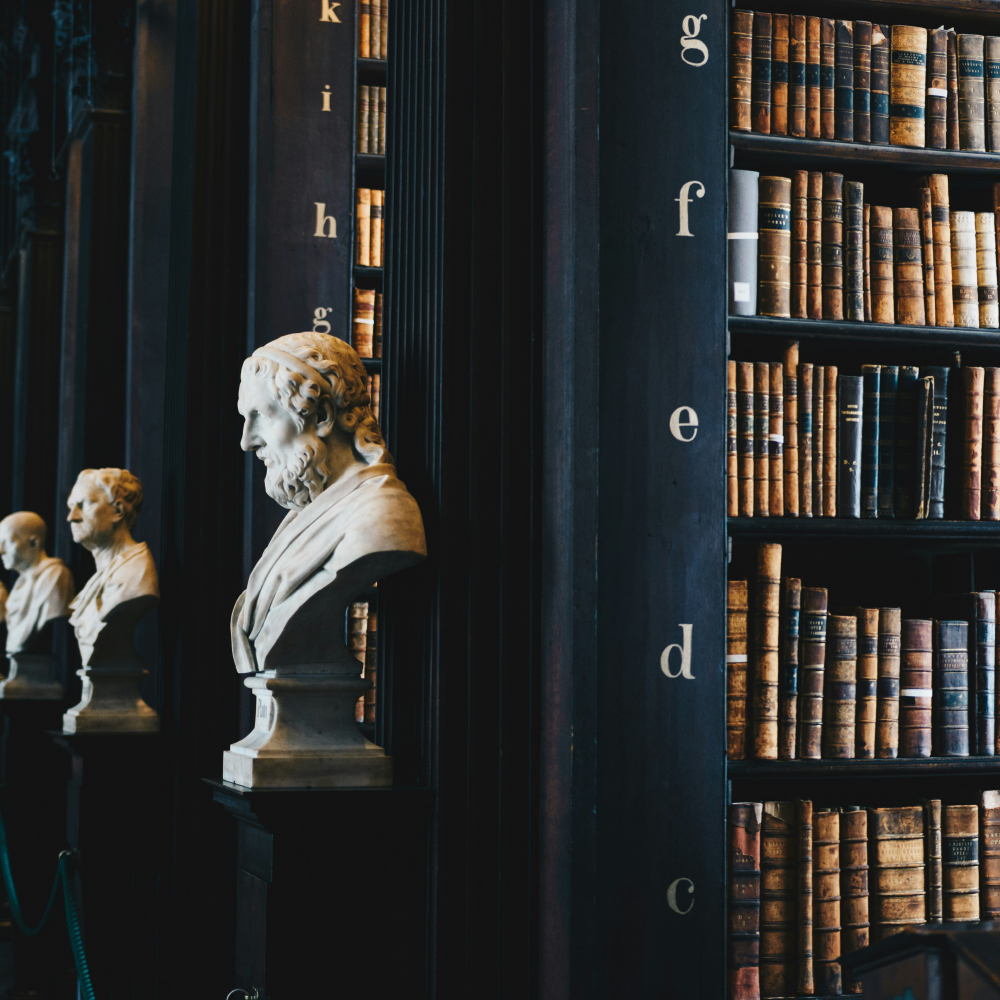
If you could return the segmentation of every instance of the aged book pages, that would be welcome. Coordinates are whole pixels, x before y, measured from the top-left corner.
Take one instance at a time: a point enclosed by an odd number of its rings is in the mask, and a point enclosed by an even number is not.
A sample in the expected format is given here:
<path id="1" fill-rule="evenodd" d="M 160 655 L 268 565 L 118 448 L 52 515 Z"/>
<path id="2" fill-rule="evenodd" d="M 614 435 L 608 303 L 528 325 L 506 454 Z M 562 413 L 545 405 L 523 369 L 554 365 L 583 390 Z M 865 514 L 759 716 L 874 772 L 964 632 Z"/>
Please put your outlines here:
<path id="1" fill-rule="evenodd" d="M 926 55 L 927 49 L 927 29 L 918 27 L 893 25 L 891 29 L 890 82 L 890 117 L 889 128 L 891 145 L 921 147 L 925 146 Z"/>
<path id="2" fill-rule="evenodd" d="M 737 368 L 737 362 L 731 360 L 727 361 L 727 517 L 739 516 L 738 488 L 738 449 Z"/>
<path id="3" fill-rule="evenodd" d="M 983 520 L 1000 520 L 1000 368 L 985 368 L 984 373 L 983 438 L 981 516 Z"/>
<path id="4" fill-rule="evenodd" d="M 895 306 L 894 251 L 892 216 L 892 208 L 872 205 L 871 210 L 871 279 L 872 317 L 874 322 L 891 324 L 895 322 Z"/>
<path id="5" fill-rule="evenodd" d="M 798 341 L 787 342 L 784 355 L 784 504 L 786 515 L 799 516 L 799 451 L 798 368 L 799 346 Z"/>
<path id="6" fill-rule="evenodd" d="M 899 693 L 901 652 L 900 648 L 901 612 L 900 608 L 880 608 L 879 613 L 876 754 L 877 758 L 894 758 L 898 757 L 899 737 Z"/>
<path id="7" fill-rule="evenodd" d="M 848 954 L 869 945 L 869 926 L 867 818 L 867 811 L 857 806 L 846 806 L 841 809 L 840 820 L 840 839 L 841 944 L 842 954 Z M 861 979 L 844 974 L 843 989 L 845 993 L 862 993 Z"/>
<path id="8" fill-rule="evenodd" d="M 925 311 L 923 279 L 922 241 L 920 217 L 916 208 L 893 208 L 894 271 L 895 278 L 896 322 L 905 325 L 925 325 Z"/>
<path id="9" fill-rule="evenodd" d="M 947 107 L 947 135 L 948 149 L 957 150 L 961 148 L 960 139 L 957 54 L 957 35 L 955 29 L 948 29 L 947 34 L 947 74 L 948 84 Z"/>
<path id="10" fill-rule="evenodd" d="M 780 627 L 782 639 L 782 649 L 780 686 L 778 755 L 780 759 L 790 760 L 795 758 L 797 723 L 800 621 L 801 613 L 801 580 L 787 577 L 784 581 Z"/>
<path id="11" fill-rule="evenodd" d="M 903 620 L 901 627 L 899 757 L 930 757 L 931 751 L 932 664 L 933 660 L 932 632 L 933 623 L 928 620 Z"/>
<path id="12" fill-rule="evenodd" d="M 800 458 L 799 481 L 799 510 L 802 517 L 813 517 L 813 440 L 814 426 L 813 403 L 813 380 L 814 376 L 813 365 L 809 363 L 802 363 L 798 366 L 799 378 L 799 386 L 798 401 L 800 410 L 799 425 L 799 454 Z"/>
<path id="13" fill-rule="evenodd" d="M 869 759 L 875 756 L 879 654 L 879 610 L 857 607 L 855 611 L 857 622 L 857 665 L 855 757 Z"/>
<path id="14" fill-rule="evenodd" d="M 820 26 L 821 56 L 820 79 L 820 109 L 821 131 L 823 139 L 835 139 L 835 44 L 836 26 L 834 20 L 822 18 Z"/>
<path id="15" fill-rule="evenodd" d="M 978 284 L 976 252 L 975 212 L 955 211 L 950 213 L 954 322 L 956 326 L 975 328 L 979 327 Z"/>
<path id="16" fill-rule="evenodd" d="M 933 684 L 933 743 L 935 755 L 943 757 L 967 757 L 969 752 L 968 716 L 969 712 L 968 684 L 968 623 L 964 621 L 935 621 L 934 626 Z"/>
<path id="17" fill-rule="evenodd" d="M 881 410 L 881 365 L 861 365 L 863 385 L 863 413 L 861 451 L 861 476 L 860 515 L 864 518 L 877 518 L 878 512 L 879 466 L 880 458 L 879 433 Z"/>
<path id="18" fill-rule="evenodd" d="M 869 902 L 872 944 L 876 943 L 908 926 L 925 923 L 924 819 L 922 806 L 868 809 L 869 863 Z"/>
<path id="19" fill-rule="evenodd" d="M 809 16 L 806 19 L 806 135 L 810 138 L 821 138 L 821 66 L 821 29 L 819 17 Z"/>
<path id="20" fill-rule="evenodd" d="M 739 512 L 740 516 L 754 516 L 754 471 L 755 467 L 754 430 L 754 374 L 754 364 L 750 362 L 737 362 L 738 452 L 738 476 Z"/>
<path id="21" fill-rule="evenodd" d="M 852 21 L 837 19 L 835 25 L 835 139 L 842 141 L 854 141 L 854 26 Z"/>
<path id="22" fill-rule="evenodd" d="M 823 174 L 822 231 L 823 295 L 823 319 L 844 320 L 844 235 L 843 174 L 827 172 Z"/>
<path id="23" fill-rule="evenodd" d="M 758 222 L 758 315 L 790 318 L 791 290 L 791 178 L 761 175 L 759 179 Z"/>
<path id="24" fill-rule="evenodd" d="M 838 382 L 838 368 L 834 366 L 825 366 L 824 371 L 825 392 L 824 413 L 824 461 L 823 484 L 823 516 L 828 517 L 837 517 L 836 505 L 838 440 L 837 432 L 838 418 L 837 392 Z"/>
<path id="25" fill-rule="evenodd" d="M 943 27 L 928 31 L 926 110 L 926 145 L 930 148 L 944 149 L 947 145 L 947 31 Z"/>
<path id="26" fill-rule="evenodd" d="M 890 52 L 889 29 L 887 25 L 873 24 L 871 56 L 871 143 L 889 144 L 889 58 Z"/>
<path id="27" fill-rule="evenodd" d="M 828 652 L 825 670 L 823 699 L 824 705 L 822 735 L 822 757 L 832 759 L 854 758 L 855 749 L 857 638 L 857 619 L 852 617 L 831 615 L 828 620 Z"/>
<path id="28" fill-rule="evenodd" d="M 964 412 L 963 429 L 964 435 L 961 515 L 964 520 L 980 520 L 982 463 L 983 420 L 985 370 L 978 367 L 962 368 L 964 396 Z"/>
<path id="29" fill-rule="evenodd" d="M 760 832 L 763 808 L 760 802 L 738 802 L 730 805 L 728 823 L 729 871 L 729 960 L 727 974 L 728 1000 L 757 1000 L 760 996 L 759 972 L 761 847 Z"/>
<path id="30" fill-rule="evenodd" d="M 753 132 L 770 134 L 772 18 L 770 13 L 754 12 L 753 24 L 751 93 L 751 123 Z"/>
<path id="31" fill-rule="evenodd" d="M 980 907 L 982 920 L 1000 920 L 1000 790 L 982 791 L 980 798 L 979 820 L 980 824 Z"/>
<path id="32" fill-rule="evenodd" d="M 998 302 L 996 240 L 994 212 L 976 214 L 977 279 L 979 308 L 979 328 L 997 328 L 1000 324 L 1000 306 Z"/>
<path id="33" fill-rule="evenodd" d="M 924 820 L 925 892 L 925 904 L 926 922 L 931 923 L 941 923 L 943 918 L 943 858 L 942 835 L 942 814 L 941 801 L 937 799 L 923 799 Z"/>
<path id="34" fill-rule="evenodd" d="M 808 800 L 797 800 L 798 866 L 798 937 L 798 969 L 796 994 L 809 995 L 814 992 L 812 899 L 813 895 L 812 872 L 812 802 Z"/>
<path id="35" fill-rule="evenodd" d="M 819 588 L 801 588 L 801 609 L 798 728 L 799 745 L 798 756 L 803 759 L 820 759 L 823 710 L 823 697 L 827 634 L 827 590 Z"/>
<path id="36" fill-rule="evenodd" d="M 844 214 L 845 218 L 844 234 L 845 246 L 845 313 L 848 320 L 864 322 L 864 273 L 863 184 L 851 181 L 845 184 Z"/>
<path id="37" fill-rule="evenodd" d="M 934 251 L 934 269 L 936 326 L 954 327 L 952 280 L 951 234 L 948 181 L 947 175 L 935 174 L 928 177 L 926 181 L 931 192 Z"/>
<path id="38" fill-rule="evenodd" d="M 758 547 L 758 559 L 754 627 L 754 641 L 755 647 L 753 693 L 753 720 L 754 756 L 758 759 L 777 759 L 779 655 L 780 642 L 779 629 L 781 556 L 783 548 L 777 544 L 763 544 Z"/>
<path id="39" fill-rule="evenodd" d="M 898 366 L 881 366 L 879 414 L 879 441 L 878 514 L 879 518 L 893 518 L 895 499 L 895 471 L 896 453 L 895 448 L 897 403 L 899 372 Z"/>
<path id="40" fill-rule="evenodd" d="M 764 803 L 761 839 L 761 927 L 760 950 L 760 986 L 762 998 L 784 998 L 794 994 L 797 975 L 797 856 L 796 804 L 792 802 L 769 802 Z"/>
<path id="41" fill-rule="evenodd" d="M 770 367 L 769 410 L 769 441 L 768 445 L 769 461 L 769 511 L 772 516 L 782 517 L 784 513 L 784 386 L 783 365 L 779 362 L 771 362 Z"/>
<path id="42" fill-rule="evenodd" d="M 947 805 L 942 808 L 943 852 L 943 916 L 945 921 L 975 921 L 980 919 L 979 880 L 979 828 L 978 805 Z"/>
<path id="43" fill-rule="evenodd" d="M 932 197 L 930 188 L 924 186 L 921 190 L 921 216 L 925 314 L 926 325 L 932 326 L 936 325 L 936 292 L 934 246 L 933 218 Z"/>
<path id="44" fill-rule="evenodd" d="M 960 145 L 963 150 L 985 151 L 985 86 L 983 70 L 984 48 L 984 36 L 972 34 L 959 34 L 957 38 L 958 70 L 958 100 Z"/>
<path id="45" fill-rule="evenodd" d="M 747 707 L 747 672 L 748 662 L 747 645 L 748 585 L 746 580 L 734 580 L 727 583 L 727 643 L 726 666 L 727 688 L 727 755 L 730 760 L 746 759 Z"/>
<path id="46" fill-rule="evenodd" d="M 871 61 L 872 23 L 865 21 L 854 21 L 854 77 L 853 110 L 854 114 L 853 131 L 854 142 L 870 143 L 871 139 L 871 121 L 870 117 L 871 103 Z"/>
<path id="47" fill-rule="evenodd" d="M 793 172 L 792 181 L 791 222 L 791 300 L 790 309 L 792 317 L 807 318 L 808 256 L 808 171 L 801 170 Z"/>
<path id="48" fill-rule="evenodd" d="M 818 809 L 813 812 L 813 957 L 816 993 L 820 995 L 840 994 L 841 990 L 841 967 L 839 961 L 841 950 L 840 840 L 840 815 L 836 810 Z"/>
<path id="49" fill-rule="evenodd" d="M 770 424 L 770 366 L 768 362 L 754 362 L 754 516 L 769 516 L 770 511 L 769 504 L 770 493 L 769 484 L 770 455 L 769 446 Z"/>
<path id="50" fill-rule="evenodd" d="M 823 222 L 823 201 L 822 197 L 823 175 L 819 172 L 810 172 L 808 175 L 807 200 L 807 314 L 809 319 L 823 319 L 822 289 L 823 285 L 823 242 L 822 238 Z"/>
<path id="51" fill-rule="evenodd" d="M 772 13 L 771 83 L 771 134 L 788 135 L 789 16 L 786 14 Z"/>
<path id="52" fill-rule="evenodd" d="M 804 137 L 806 133 L 806 16 L 793 14 L 790 19 L 789 64 L 789 113 L 788 134 L 797 137 Z"/>

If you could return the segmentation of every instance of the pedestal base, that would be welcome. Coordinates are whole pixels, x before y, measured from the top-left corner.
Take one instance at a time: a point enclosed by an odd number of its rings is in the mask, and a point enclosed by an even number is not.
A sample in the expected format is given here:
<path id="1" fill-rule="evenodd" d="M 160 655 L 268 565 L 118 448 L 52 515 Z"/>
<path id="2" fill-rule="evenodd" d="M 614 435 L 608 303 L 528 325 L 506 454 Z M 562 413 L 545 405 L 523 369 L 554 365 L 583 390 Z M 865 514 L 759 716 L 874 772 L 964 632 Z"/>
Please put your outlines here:
<path id="1" fill-rule="evenodd" d="M 0 681 L 0 699 L 61 700 L 64 696 L 63 685 L 54 679 L 53 674 L 55 663 L 53 654 L 36 654 L 16 653 L 9 656 L 10 670 L 6 679 Z"/>
<path id="2" fill-rule="evenodd" d="M 63 732 L 68 734 L 79 733 L 157 733 L 161 729 L 158 713 L 144 702 L 138 691 L 138 684 L 147 671 L 139 667 L 94 666 L 76 671 L 82 680 L 81 701 L 63 715 Z"/>

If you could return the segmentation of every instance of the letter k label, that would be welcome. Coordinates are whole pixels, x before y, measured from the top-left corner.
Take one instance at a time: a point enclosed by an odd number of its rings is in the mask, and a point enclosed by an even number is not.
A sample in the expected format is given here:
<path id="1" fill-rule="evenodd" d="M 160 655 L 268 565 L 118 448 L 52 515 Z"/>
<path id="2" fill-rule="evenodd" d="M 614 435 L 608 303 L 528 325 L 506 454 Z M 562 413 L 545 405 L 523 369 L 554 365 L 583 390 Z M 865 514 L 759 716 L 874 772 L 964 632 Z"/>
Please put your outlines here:
<path id="1" fill-rule="evenodd" d="M 320 21 L 325 22 L 329 22 L 342 23 L 339 18 L 335 13 L 335 8 L 342 5 L 338 2 L 331 3 L 327 0 L 321 0 L 321 14 Z"/>

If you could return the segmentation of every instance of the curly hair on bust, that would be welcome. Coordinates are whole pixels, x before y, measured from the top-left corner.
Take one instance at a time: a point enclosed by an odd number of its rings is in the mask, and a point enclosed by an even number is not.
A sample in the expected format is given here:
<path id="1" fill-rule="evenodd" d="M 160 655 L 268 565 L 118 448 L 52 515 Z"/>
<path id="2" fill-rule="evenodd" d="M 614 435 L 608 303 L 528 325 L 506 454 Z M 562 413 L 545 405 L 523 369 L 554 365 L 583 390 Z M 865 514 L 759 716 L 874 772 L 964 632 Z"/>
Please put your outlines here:
<path id="1" fill-rule="evenodd" d="M 125 525 L 130 531 L 134 526 L 142 506 L 143 492 L 141 481 L 126 469 L 110 468 L 84 469 L 78 475 L 77 482 L 86 479 L 103 489 L 111 503 L 119 505 Z"/>
<path id="2" fill-rule="evenodd" d="M 356 352 L 344 341 L 331 335 L 309 331 L 282 336 L 266 345 L 300 359 L 324 376 L 331 384 L 330 397 L 336 410 L 335 423 L 345 433 L 353 436 L 354 449 L 367 464 L 393 461 L 371 409 L 371 398 L 366 386 L 367 374 Z M 288 411 L 300 433 L 311 415 L 315 413 L 324 390 L 318 383 L 267 358 L 251 356 L 244 361 L 241 378 L 250 375 L 269 379 L 282 406 Z"/>

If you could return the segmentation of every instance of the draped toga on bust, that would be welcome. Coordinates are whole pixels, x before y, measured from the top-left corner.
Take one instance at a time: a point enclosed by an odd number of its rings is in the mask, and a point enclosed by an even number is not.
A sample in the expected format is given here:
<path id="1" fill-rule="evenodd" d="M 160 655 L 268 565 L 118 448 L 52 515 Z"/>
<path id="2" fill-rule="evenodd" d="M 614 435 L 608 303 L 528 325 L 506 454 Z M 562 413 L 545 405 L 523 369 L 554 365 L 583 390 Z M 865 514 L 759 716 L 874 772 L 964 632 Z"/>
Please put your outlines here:
<path id="1" fill-rule="evenodd" d="M 60 558 L 44 557 L 30 571 L 20 574 L 7 599 L 6 614 L 7 632 L 6 649 L 8 653 L 17 653 L 25 650 L 33 635 L 39 631 L 50 621 L 67 616 L 75 590 L 72 574 Z"/>

